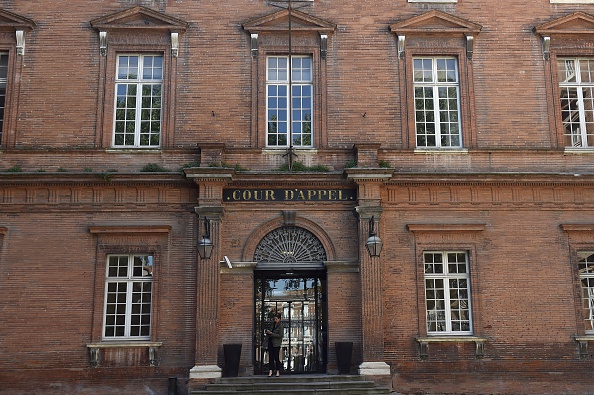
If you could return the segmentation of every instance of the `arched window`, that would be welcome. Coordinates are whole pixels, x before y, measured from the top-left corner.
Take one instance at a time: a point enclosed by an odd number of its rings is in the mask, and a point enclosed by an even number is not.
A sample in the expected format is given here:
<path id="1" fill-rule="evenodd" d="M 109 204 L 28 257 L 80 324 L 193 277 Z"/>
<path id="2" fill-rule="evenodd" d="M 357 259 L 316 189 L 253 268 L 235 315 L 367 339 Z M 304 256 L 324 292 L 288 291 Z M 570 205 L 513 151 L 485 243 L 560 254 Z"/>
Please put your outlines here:
<path id="1" fill-rule="evenodd" d="M 327 259 L 325 250 L 321 242 L 317 237 L 307 230 L 299 227 L 291 226 L 286 226 L 272 231 L 262 238 L 255 251 L 254 260 L 259 263 L 305 263 L 322 262 Z"/>

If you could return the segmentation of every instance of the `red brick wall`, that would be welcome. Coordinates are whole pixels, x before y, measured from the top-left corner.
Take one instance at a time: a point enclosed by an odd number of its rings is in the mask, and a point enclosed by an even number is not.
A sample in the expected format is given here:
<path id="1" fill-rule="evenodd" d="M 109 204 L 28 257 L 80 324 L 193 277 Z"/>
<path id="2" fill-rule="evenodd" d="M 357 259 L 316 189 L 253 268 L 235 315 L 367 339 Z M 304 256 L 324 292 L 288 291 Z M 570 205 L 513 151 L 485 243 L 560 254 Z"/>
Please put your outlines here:
<path id="1" fill-rule="evenodd" d="M 168 377 L 180 377 L 180 387 L 196 362 L 198 263 L 194 242 L 201 231 L 196 225 L 197 186 L 177 172 L 185 163 L 200 162 L 201 144 L 225 143 L 222 161 L 254 171 L 235 174 L 231 183 L 246 186 L 356 187 L 338 172 L 323 179 L 270 172 L 286 162 L 281 153 L 262 152 L 263 119 L 263 108 L 255 108 L 254 75 L 263 78 L 262 59 L 251 58 L 249 34 L 240 27 L 244 22 L 278 10 L 263 2 L 100 1 L 38 1 L 0 1 L 1 8 L 32 20 L 37 25 L 26 35 L 25 56 L 16 56 L 11 31 L 2 34 L 0 51 L 10 50 L 15 91 L 9 99 L 12 122 L 0 154 L 0 171 L 20 165 L 22 172 L 0 174 L 0 227 L 7 228 L 0 245 L 0 393 L 30 393 L 35 388 L 44 393 L 166 391 Z M 354 143 L 379 143 L 378 158 L 394 168 L 394 176 L 383 189 L 381 234 L 385 244 L 381 259 L 383 336 L 385 362 L 391 365 L 394 388 L 401 393 L 589 393 L 591 385 L 591 354 L 580 360 L 574 334 L 584 335 L 575 267 L 571 261 L 572 243 L 560 224 L 594 224 L 592 155 L 566 155 L 558 144 L 557 122 L 550 117 L 556 101 L 548 84 L 541 39 L 532 28 L 576 11 L 591 13 L 591 5 L 482 0 L 443 4 L 377 0 L 332 2 L 316 0 L 301 11 L 335 24 L 319 79 L 325 90 L 320 96 L 325 137 L 315 153 L 301 152 L 296 159 L 308 165 L 322 164 L 339 171 L 355 157 Z M 111 109 L 111 76 L 101 76 L 101 70 L 113 70 L 113 64 L 102 66 L 97 32 L 88 22 L 139 4 L 189 22 L 181 36 L 179 58 L 170 60 L 174 90 L 167 104 L 171 135 L 166 149 L 138 152 L 109 150 L 111 116 L 102 119 L 101 109 Z M 464 117 L 474 144 L 466 154 L 414 154 L 405 104 L 412 94 L 390 25 L 435 9 L 483 26 L 467 69 L 473 73 Z M 162 342 L 156 367 L 128 366 L 90 368 L 87 344 L 99 340 L 101 308 L 98 237 L 88 230 L 90 226 L 167 225 L 171 230 L 157 242 L 163 259 L 158 287 L 158 309 L 154 340 Z M 296 210 L 299 223 L 316 234 L 328 249 L 331 260 L 357 263 L 360 257 L 354 204 L 311 203 L 225 204 L 219 251 L 233 260 L 250 260 L 255 246 L 266 231 L 282 225 L 282 210 Z M 483 359 L 475 357 L 474 343 L 430 343 L 428 360 L 421 360 L 415 338 L 424 335 L 423 275 L 418 259 L 424 247 L 449 249 L 453 246 L 470 250 L 474 334 L 486 338 Z M 217 358 L 222 364 L 222 343 L 243 342 L 242 374 L 251 374 L 253 276 L 245 273 L 220 275 Z M 334 367 L 333 341 L 355 342 L 354 366 L 362 361 L 361 285 L 357 271 L 328 271 L 329 364 Z M 408 229 L 409 224 L 484 224 L 484 230 L 459 234 L 432 232 L 420 235 Z M 439 54 L 440 39 L 407 38 L 407 46 L 417 54 Z M 592 55 L 591 42 L 575 38 L 568 49 L 556 41 L 554 54 Z M 119 37 L 119 49 L 138 51 L 143 36 L 126 33 Z M 147 163 L 157 163 L 172 172 L 157 175 L 139 172 Z M 579 238 L 580 248 L 594 248 L 592 233 L 584 230 Z M 115 41 L 110 41 L 110 55 L 115 55 Z M 307 40 L 317 42 L 315 31 Z"/>

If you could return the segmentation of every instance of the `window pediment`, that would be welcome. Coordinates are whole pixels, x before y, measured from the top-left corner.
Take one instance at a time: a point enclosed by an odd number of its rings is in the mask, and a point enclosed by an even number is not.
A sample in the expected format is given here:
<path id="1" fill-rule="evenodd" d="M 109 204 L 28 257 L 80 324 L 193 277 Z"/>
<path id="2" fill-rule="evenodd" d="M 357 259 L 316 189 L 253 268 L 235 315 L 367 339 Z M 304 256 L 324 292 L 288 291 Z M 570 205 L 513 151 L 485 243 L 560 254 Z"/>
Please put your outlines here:
<path id="1" fill-rule="evenodd" d="M 246 22 L 242 25 L 245 30 L 251 33 L 274 32 L 279 32 L 288 31 L 289 27 L 289 10 L 282 10 L 277 12 L 260 17 Z M 328 33 L 332 32 L 336 29 L 336 25 L 332 23 L 316 17 L 307 14 L 297 10 L 291 10 L 291 31 L 307 31 L 319 33 Z"/>
<path id="2" fill-rule="evenodd" d="M 167 30 L 173 32 L 186 31 L 188 23 L 184 21 L 150 9 L 149 8 L 137 6 L 126 10 L 95 19 L 90 22 L 91 26 L 97 29 L 107 31 L 111 30 L 130 29 Z"/>
<path id="3" fill-rule="evenodd" d="M 29 30 L 36 26 L 36 23 L 29 19 L 7 11 L 0 9 L 0 31 L 21 30 Z"/>
<path id="4" fill-rule="evenodd" d="M 456 35 L 460 34 L 467 35 L 477 35 L 481 30 L 483 26 L 438 10 L 433 10 L 422 14 L 390 25 L 390 30 L 398 35 L 417 35 L 436 34 Z"/>
<path id="5" fill-rule="evenodd" d="M 594 34 L 594 16 L 581 12 L 576 12 L 535 27 L 533 31 L 542 36 L 549 36 L 555 34 Z"/>

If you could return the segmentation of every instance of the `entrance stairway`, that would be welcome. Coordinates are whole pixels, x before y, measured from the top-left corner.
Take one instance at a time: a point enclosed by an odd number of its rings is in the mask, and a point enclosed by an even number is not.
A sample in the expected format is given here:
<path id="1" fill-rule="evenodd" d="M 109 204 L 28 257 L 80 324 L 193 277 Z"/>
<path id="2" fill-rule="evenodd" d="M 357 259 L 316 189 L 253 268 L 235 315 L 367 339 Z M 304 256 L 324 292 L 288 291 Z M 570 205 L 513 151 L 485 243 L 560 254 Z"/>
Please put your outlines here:
<path id="1" fill-rule="evenodd" d="M 249 394 L 268 395 L 276 395 L 280 394 L 288 395 L 325 394 L 348 395 L 396 394 L 388 388 L 377 387 L 374 382 L 357 375 L 293 375 L 277 377 L 257 376 L 219 379 L 214 383 L 209 385 L 203 390 L 192 391 L 190 395 L 245 395 Z"/>

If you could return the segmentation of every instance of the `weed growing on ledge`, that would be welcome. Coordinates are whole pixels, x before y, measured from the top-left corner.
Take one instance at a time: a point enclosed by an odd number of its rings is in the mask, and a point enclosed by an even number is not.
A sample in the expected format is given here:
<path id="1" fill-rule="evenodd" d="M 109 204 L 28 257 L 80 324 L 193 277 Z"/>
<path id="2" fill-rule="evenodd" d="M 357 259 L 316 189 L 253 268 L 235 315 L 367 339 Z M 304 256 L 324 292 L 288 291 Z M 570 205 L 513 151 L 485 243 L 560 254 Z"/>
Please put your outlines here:
<path id="1" fill-rule="evenodd" d="M 154 163 L 150 163 L 146 165 L 141 169 L 141 172 L 170 172 L 170 170 L 159 165 Z"/>
<path id="2" fill-rule="evenodd" d="M 198 162 L 190 162 L 185 164 L 180 167 L 179 171 L 183 173 L 183 170 L 189 168 L 193 168 L 200 167 L 200 163 Z"/>
<path id="3" fill-rule="evenodd" d="M 294 162 L 293 165 L 292 170 L 289 170 L 288 164 L 285 164 L 276 169 L 278 171 L 282 171 L 303 172 L 328 172 L 330 171 L 328 167 L 323 165 L 306 166 L 300 162 Z"/>
<path id="4" fill-rule="evenodd" d="M 113 174 L 114 173 L 118 172 L 117 171 L 116 169 L 112 169 L 110 170 L 106 170 L 108 171 L 97 174 L 97 176 L 107 182 L 111 182 Z"/>
<path id="5" fill-rule="evenodd" d="M 21 172 L 23 171 L 21 167 L 17 165 L 6 170 L 6 172 L 10 172 L 15 173 Z"/>
<path id="6" fill-rule="evenodd" d="M 353 168 L 357 167 L 358 163 L 358 162 L 356 159 L 352 159 L 354 160 L 347 161 L 344 167 L 345 168 Z"/>
<path id="7" fill-rule="evenodd" d="M 214 162 L 209 164 L 209 167 L 215 167 L 230 168 L 235 170 L 236 171 L 247 171 L 250 169 L 245 168 L 238 164 L 233 165 L 223 161 L 221 162 Z"/>

